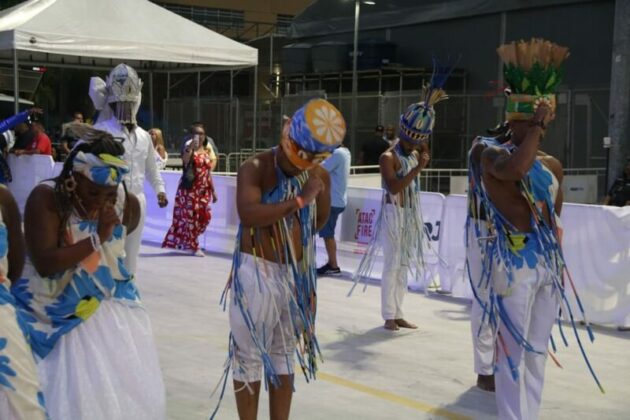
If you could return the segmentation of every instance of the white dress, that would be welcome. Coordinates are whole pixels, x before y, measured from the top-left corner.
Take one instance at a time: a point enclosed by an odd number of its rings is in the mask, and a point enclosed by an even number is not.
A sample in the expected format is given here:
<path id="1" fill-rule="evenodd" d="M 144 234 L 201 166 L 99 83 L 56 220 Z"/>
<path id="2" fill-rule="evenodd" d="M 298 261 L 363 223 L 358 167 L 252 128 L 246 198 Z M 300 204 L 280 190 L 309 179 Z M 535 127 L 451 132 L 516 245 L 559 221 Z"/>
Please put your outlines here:
<path id="1" fill-rule="evenodd" d="M 14 289 L 14 295 L 31 328 L 30 335 L 32 347 L 39 358 L 38 367 L 42 388 L 51 420 L 80 420 L 165 419 L 165 391 L 149 317 L 141 302 L 133 278 L 124 266 L 126 227 L 119 223 L 110 239 L 103 243 L 100 251 L 95 252 L 76 266 L 50 277 L 42 277 L 31 266 L 28 278 L 19 281 Z M 98 228 L 95 221 L 81 219 L 74 213 L 68 221 L 64 245 L 73 244 L 86 238 Z M 117 207 L 119 218 L 123 217 L 124 193 L 121 185 Z"/>

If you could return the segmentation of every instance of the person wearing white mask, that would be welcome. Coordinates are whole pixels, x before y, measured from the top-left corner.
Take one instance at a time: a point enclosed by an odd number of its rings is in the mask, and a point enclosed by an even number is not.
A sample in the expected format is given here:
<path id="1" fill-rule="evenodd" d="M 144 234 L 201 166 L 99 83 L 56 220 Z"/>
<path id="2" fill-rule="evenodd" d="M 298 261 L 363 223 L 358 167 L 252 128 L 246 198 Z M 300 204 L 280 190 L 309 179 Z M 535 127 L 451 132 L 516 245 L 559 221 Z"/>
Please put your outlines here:
<path id="1" fill-rule="evenodd" d="M 141 218 L 137 229 L 126 239 L 126 266 L 131 273 L 135 275 L 146 212 L 146 198 L 144 192 L 144 181 L 146 177 L 156 193 L 159 207 L 164 207 L 168 204 L 164 183 L 157 166 L 151 137 L 148 132 L 138 126 L 136 117 L 141 101 L 142 82 L 133 68 L 125 64 L 118 64 L 110 73 L 105 81 L 97 77 L 93 77 L 90 82 L 90 96 L 96 108 L 100 113 L 95 128 L 106 131 L 116 138 L 120 138 L 125 148 L 124 160 L 128 162 L 131 171 L 123 178 L 128 190 L 138 198 L 141 208 Z"/>

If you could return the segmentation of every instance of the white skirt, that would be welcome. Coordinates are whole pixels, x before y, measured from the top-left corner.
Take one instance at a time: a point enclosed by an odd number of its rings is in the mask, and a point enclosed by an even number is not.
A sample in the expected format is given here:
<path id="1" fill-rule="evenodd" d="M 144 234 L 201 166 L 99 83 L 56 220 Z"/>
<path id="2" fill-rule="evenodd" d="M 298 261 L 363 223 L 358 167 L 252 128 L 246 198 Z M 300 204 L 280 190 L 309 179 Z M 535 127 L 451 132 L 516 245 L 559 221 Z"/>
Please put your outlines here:
<path id="1" fill-rule="evenodd" d="M 59 339 L 51 353 L 37 364 L 42 388 L 51 420 L 132 420 L 160 420 L 166 418 L 165 392 L 149 316 L 142 307 L 133 307 L 111 299 L 102 301 L 97 311 L 86 321 Z"/>

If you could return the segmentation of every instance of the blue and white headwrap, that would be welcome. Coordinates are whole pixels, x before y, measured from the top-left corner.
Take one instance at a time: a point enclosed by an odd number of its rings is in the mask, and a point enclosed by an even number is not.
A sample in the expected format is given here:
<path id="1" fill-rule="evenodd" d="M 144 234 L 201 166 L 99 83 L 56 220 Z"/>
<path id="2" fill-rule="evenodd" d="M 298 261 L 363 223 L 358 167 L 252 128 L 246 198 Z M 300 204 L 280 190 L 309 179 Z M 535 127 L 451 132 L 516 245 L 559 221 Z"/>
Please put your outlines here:
<path id="1" fill-rule="evenodd" d="M 400 116 L 399 137 L 403 140 L 414 144 L 418 144 L 427 139 L 432 133 L 435 122 L 435 111 L 432 106 L 428 106 L 423 102 L 419 102 L 410 105 L 407 109 L 405 113 Z"/>
<path id="2" fill-rule="evenodd" d="M 289 135 L 292 140 L 301 148 L 306 151 L 311 153 L 332 152 L 342 143 L 346 132 L 346 124 L 342 115 L 339 110 L 327 101 L 323 99 L 313 99 L 308 102 L 302 107 L 296 111 L 291 120 Z"/>
<path id="3" fill-rule="evenodd" d="M 120 158 L 107 153 L 96 155 L 79 151 L 73 159 L 73 171 L 81 174 L 97 185 L 106 186 L 115 186 L 119 185 L 123 178 L 123 176 L 129 172 L 129 168 L 126 162 Z"/>
<path id="4" fill-rule="evenodd" d="M 419 144 L 423 141 L 427 140 L 432 133 L 435 122 L 435 114 L 434 105 L 449 98 L 443 88 L 454 67 L 451 65 L 441 65 L 434 56 L 433 61 L 434 68 L 431 79 L 429 83 L 424 85 L 421 93 L 422 101 L 410 105 L 405 112 L 400 118 L 399 127 L 399 137 L 403 140 L 415 144 Z"/>

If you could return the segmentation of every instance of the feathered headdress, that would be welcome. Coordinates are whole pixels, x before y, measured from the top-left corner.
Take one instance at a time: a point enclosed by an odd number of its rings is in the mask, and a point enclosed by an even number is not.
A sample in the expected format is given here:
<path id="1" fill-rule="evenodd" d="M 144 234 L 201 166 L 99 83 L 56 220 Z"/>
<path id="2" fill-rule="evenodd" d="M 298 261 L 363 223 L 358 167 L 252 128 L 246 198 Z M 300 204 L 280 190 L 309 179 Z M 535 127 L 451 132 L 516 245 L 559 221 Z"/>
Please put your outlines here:
<path id="1" fill-rule="evenodd" d="M 555 91 L 563 76 L 563 63 L 569 55 L 569 51 L 567 47 L 560 46 L 545 39 L 533 38 L 529 41 L 513 42 L 499 46 L 496 51 L 504 63 L 503 68 L 504 78 L 510 89 L 506 92 L 507 98 L 506 120 L 526 120 L 532 118 L 538 105 L 544 102 L 554 110 L 556 105 Z"/>
<path id="2" fill-rule="evenodd" d="M 435 114 L 434 105 L 449 98 L 443 88 L 447 80 L 455 67 L 451 65 L 441 65 L 435 57 L 433 59 L 433 72 L 429 83 L 423 86 L 421 94 L 422 101 L 410 105 L 405 112 L 400 118 L 399 129 L 399 137 L 403 140 L 411 143 L 418 144 L 427 139 L 432 132 L 435 122 Z"/>

